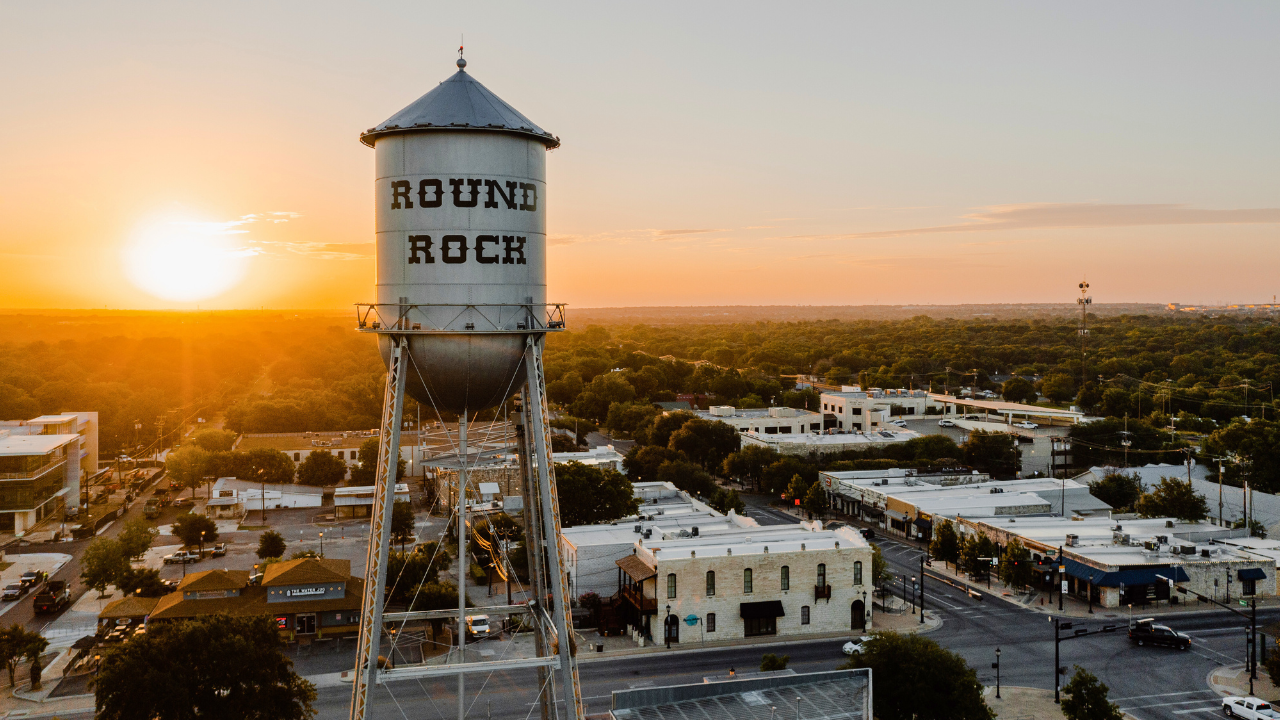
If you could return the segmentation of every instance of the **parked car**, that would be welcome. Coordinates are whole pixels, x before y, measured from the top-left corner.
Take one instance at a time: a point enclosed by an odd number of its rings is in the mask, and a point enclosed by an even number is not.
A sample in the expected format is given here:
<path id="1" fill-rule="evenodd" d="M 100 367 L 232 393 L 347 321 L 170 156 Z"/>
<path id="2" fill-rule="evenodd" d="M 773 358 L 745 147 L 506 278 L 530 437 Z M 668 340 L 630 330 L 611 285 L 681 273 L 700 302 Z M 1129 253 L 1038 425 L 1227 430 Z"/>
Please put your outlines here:
<path id="1" fill-rule="evenodd" d="M 194 500 L 188 497 L 184 498 L 179 498 L 173 499 L 172 507 L 177 508 L 185 508 L 194 507 Z"/>
<path id="2" fill-rule="evenodd" d="M 955 422 L 950 419 L 945 418 L 938 420 L 938 425 L 941 427 L 948 427 L 952 428 L 956 427 Z"/>
<path id="3" fill-rule="evenodd" d="M 227 553 L 227 548 L 226 543 L 220 542 L 213 546 L 210 551 L 210 557 L 224 557 Z"/>
<path id="4" fill-rule="evenodd" d="M 965 414 L 962 419 L 967 420 L 976 421 L 980 421 L 983 419 L 981 415 L 977 414 Z"/>
<path id="5" fill-rule="evenodd" d="M 184 551 L 179 551 L 163 557 L 163 564 L 186 564 L 198 562 L 201 556 L 196 552 Z"/>
<path id="6" fill-rule="evenodd" d="M 1178 633 L 1167 626 L 1154 624 L 1153 619 L 1149 618 L 1135 622 L 1130 626 L 1128 634 L 1132 642 L 1138 646 L 1149 645 L 1166 646 L 1186 650 L 1190 648 L 1191 640 L 1190 636 L 1184 633 Z"/>
<path id="7" fill-rule="evenodd" d="M 59 580 L 50 580 L 34 597 L 34 613 L 43 614 L 58 612 L 70 604 L 70 595 L 67 582 Z"/>
<path id="8" fill-rule="evenodd" d="M 870 636 L 862 636 L 850 640 L 843 645 L 842 650 L 844 654 L 849 656 L 861 653 L 864 644 L 872 639 Z"/>
<path id="9" fill-rule="evenodd" d="M 489 617 L 486 615 L 466 616 L 467 630 L 467 635 L 475 637 L 486 637 L 490 634 Z"/>
<path id="10" fill-rule="evenodd" d="M 869 528 L 860 530 L 861 534 L 864 538 L 869 540 L 875 538 L 876 536 L 873 530 Z"/>
<path id="11" fill-rule="evenodd" d="M 1280 718 L 1280 712 L 1275 711 L 1269 703 L 1256 697 L 1228 696 L 1222 698 L 1223 713 L 1229 717 L 1253 720 Z"/>
<path id="12" fill-rule="evenodd" d="M 22 584 L 24 588 L 30 589 L 40 584 L 43 579 L 43 573 L 36 571 L 27 571 L 22 574 L 20 578 L 20 584 Z"/>
<path id="13" fill-rule="evenodd" d="M 154 519 L 158 517 L 160 513 L 160 507 L 159 502 L 154 498 L 150 498 L 144 506 L 143 513 L 145 519 Z"/>
<path id="14" fill-rule="evenodd" d="M 1040 426 L 1038 424 L 1028 421 L 1020 421 L 1022 422 L 1013 423 L 1015 427 L 1023 429 L 1036 429 Z"/>
<path id="15" fill-rule="evenodd" d="M 12 583 L 5 586 L 0 597 L 3 601 L 16 601 L 26 594 L 27 590 L 21 583 Z"/>
<path id="16" fill-rule="evenodd" d="M 902 428 L 906 428 L 907 424 L 905 420 L 898 418 L 896 418 L 889 421 L 889 424 Z"/>

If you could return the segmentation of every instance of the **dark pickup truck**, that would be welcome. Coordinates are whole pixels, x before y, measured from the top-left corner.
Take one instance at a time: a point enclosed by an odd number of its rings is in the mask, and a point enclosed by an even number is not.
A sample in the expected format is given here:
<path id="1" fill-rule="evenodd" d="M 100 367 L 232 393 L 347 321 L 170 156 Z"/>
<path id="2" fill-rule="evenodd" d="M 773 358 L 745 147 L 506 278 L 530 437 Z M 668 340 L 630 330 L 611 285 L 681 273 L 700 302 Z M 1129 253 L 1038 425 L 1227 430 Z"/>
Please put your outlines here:
<path id="1" fill-rule="evenodd" d="M 49 580 L 44 586 L 34 597 L 34 613 L 43 614 L 58 612 L 70 604 L 70 596 L 67 582 L 59 580 Z"/>
<path id="2" fill-rule="evenodd" d="M 1153 619 L 1145 619 L 1133 623 L 1129 629 L 1129 637 L 1133 643 L 1140 646 L 1147 645 L 1167 646 L 1187 651 L 1190 647 L 1191 640 L 1190 636 L 1184 633 L 1178 633 L 1167 626 L 1154 624 Z"/>

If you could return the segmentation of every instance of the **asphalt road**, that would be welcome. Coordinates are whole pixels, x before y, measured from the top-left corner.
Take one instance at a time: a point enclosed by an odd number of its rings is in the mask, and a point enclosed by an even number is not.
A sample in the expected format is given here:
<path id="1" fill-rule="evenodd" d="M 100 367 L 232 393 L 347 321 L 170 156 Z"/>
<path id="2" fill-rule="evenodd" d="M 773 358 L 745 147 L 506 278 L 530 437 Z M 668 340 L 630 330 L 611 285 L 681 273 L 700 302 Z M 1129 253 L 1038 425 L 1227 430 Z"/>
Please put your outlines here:
<path id="1" fill-rule="evenodd" d="M 1207 687 L 1207 675 L 1217 666 L 1244 662 L 1244 633 L 1241 619 L 1224 611 L 1182 613 L 1169 623 L 1194 637 L 1191 651 L 1132 646 L 1124 632 L 1128 614 L 1107 611 L 1085 621 L 1074 619 L 1076 628 L 1100 629 L 1105 623 L 1119 626 L 1116 632 L 1062 642 L 1060 663 L 1069 669 L 1078 664 L 1092 671 L 1111 687 L 1110 697 L 1138 720 L 1179 720 L 1220 711 L 1220 699 Z M 926 587 L 928 607 L 942 614 L 944 625 L 928 635 L 966 659 L 984 684 L 995 685 L 994 650 L 1000 646 L 1002 685 L 1053 688 L 1054 646 L 1051 616 L 990 598 L 979 601 L 958 590 L 934 582 Z M 607 709 L 611 690 L 684 683 L 700 683 L 705 676 L 756 668 L 764 651 L 789 654 L 791 668 L 801 672 L 833 669 L 844 660 L 839 650 L 840 640 L 801 640 L 767 648 L 759 646 L 702 650 L 691 648 L 606 660 L 586 660 L 580 664 L 580 675 L 589 711 Z M 457 718 L 456 682 L 453 678 L 397 682 L 376 689 L 372 695 L 372 718 Z M 533 671 L 518 671 L 469 678 L 466 693 L 472 718 L 536 718 L 536 677 Z M 920 551 L 905 543 L 881 538 L 877 540 L 896 574 L 918 575 Z M 316 704 L 322 718 L 343 718 L 349 713 L 350 687 L 322 688 Z M 1259 611 L 1260 624 L 1280 619 L 1280 610 Z"/>

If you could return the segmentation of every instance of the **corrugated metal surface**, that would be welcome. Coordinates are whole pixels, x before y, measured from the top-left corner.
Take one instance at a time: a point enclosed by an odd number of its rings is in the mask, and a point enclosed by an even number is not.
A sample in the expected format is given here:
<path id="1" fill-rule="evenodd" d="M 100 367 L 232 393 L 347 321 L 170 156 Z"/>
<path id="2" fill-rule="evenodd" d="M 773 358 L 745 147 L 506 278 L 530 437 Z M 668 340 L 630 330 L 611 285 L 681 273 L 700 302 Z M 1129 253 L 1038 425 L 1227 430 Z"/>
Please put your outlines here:
<path id="1" fill-rule="evenodd" d="M 549 147 L 555 147 L 560 144 L 558 139 L 538 126 L 460 68 L 455 74 L 384 122 L 362 133 L 361 142 L 372 147 L 377 136 L 406 131 L 474 129 L 504 131 L 535 137 Z"/>

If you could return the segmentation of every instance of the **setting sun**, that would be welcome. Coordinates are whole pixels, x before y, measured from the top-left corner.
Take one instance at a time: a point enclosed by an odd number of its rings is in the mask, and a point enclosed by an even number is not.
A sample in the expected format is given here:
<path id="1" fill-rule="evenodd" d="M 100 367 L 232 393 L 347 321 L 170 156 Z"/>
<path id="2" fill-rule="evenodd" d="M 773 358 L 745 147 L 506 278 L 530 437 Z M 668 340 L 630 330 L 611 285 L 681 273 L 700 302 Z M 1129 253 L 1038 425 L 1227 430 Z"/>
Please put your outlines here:
<path id="1" fill-rule="evenodd" d="M 247 258 L 256 252 L 238 245 L 233 239 L 241 231 L 233 230 L 234 223 L 215 223 L 167 220 L 152 223 L 141 227 L 123 253 L 125 271 L 131 282 L 144 291 L 162 299 L 181 302 L 191 302 L 214 297 L 234 287 L 243 277 Z"/>

